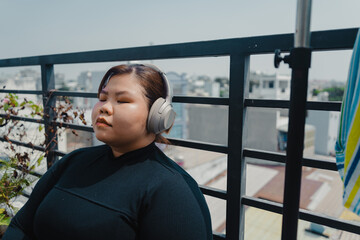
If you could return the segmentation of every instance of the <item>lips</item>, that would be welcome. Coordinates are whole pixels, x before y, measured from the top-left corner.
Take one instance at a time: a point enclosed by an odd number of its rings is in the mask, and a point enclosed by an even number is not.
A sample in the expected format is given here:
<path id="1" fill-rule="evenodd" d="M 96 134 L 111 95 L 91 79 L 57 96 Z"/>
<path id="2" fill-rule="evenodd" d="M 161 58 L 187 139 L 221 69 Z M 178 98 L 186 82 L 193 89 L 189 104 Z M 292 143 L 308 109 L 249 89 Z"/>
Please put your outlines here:
<path id="1" fill-rule="evenodd" d="M 99 126 L 103 125 L 112 126 L 112 125 L 108 123 L 105 119 L 106 118 L 99 117 L 98 119 L 97 117 L 96 124 L 96 125 L 100 125 Z"/>

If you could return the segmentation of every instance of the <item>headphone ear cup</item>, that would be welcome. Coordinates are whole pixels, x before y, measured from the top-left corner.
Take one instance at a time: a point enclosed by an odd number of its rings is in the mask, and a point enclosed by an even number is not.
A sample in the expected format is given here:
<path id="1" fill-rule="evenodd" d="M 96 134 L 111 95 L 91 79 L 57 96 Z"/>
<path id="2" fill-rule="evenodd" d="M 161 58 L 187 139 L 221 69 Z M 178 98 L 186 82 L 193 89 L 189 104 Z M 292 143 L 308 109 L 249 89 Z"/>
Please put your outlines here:
<path id="1" fill-rule="evenodd" d="M 154 133 L 157 134 L 171 127 L 175 119 L 175 113 L 172 107 L 171 103 L 170 103 L 163 98 L 158 98 L 153 104 L 149 112 L 148 118 L 147 125 L 149 131 Z"/>
<path id="2" fill-rule="evenodd" d="M 148 129 L 150 132 L 157 133 L 160 120 L 160 115 L 159 111 L 161 107 L 165 102 L 166 100 L 163 98 L 158 98 L 152 105 L 149 112 L 147 124 Z"/>

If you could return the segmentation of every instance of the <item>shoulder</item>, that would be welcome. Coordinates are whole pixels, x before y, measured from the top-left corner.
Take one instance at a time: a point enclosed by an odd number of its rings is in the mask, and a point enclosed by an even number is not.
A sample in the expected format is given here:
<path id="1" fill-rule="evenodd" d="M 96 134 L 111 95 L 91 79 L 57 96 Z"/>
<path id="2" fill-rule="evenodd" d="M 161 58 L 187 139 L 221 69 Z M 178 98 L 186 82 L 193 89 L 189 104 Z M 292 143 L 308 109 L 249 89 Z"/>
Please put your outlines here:
<path id="1" fill-rule="evenodd" d="M 159 180 L 179 180 L 179 179 L 183 180 L 186 184 L 190 185 L 194 185 L 198 186 L 195 180 L 181 167 L 174 161 L 164 154 L 159 148 L 155 147 L 155 149 L 151 155 L 149 157 L 151 161 L 149 162 L 153 163 L 153 169 L 152 170 L 156 172 L 157 178 L 159 178 Z"/>
<path id="2" fill-rule="evenodd" d="M 55 164 L 49 169 L 54 168 L 54 169 L 58 168 L 62 168 L 68 165 L 68 164 L 76 162 L 78 159 L 82 159 L 88 157 L 96 157 L 100 156 L 104 154 L 108 148 L 108 146 L 106 145 L 100 145 L 98 146 L 89 147 L 81 148 L 77 149 L 65 155 L 59 160 L 55 162 Z"/>
<path id="3" fill-rule="evenodd" d="M 202 194 L 196 181 L 181 167 L 175 162 L 164 154 L 161 150 L 156 147 L 155 151 L 149 156 L 149 176 L 151 180 L 149 182 L 156 191 L 164 191 L 163 194 L 166 194 L 166 192 L 170 191 L 174 193 L 177 192 L 178 194 L 187 195 L 192 198 L 193 196 L 198 202 L 202 202 L 204 199 Z"/>

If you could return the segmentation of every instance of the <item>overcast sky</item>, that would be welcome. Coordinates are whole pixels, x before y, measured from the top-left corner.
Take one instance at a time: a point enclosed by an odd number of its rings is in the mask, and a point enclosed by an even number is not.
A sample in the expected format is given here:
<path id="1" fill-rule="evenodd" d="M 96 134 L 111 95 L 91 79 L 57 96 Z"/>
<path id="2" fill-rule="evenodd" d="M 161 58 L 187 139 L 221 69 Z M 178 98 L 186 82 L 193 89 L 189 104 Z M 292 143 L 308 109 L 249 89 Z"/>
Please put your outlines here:
<path id="1" fill-rule="evenodd" d="M 0 0 L 0 59 L 61 53 L 120 48 L 196 41 L 286 33 L 293 33 L 295 26 L 296 0 L 192 0 L 172 1 L 168 0 L 138 1 L 104 0 L 61 0 L 56 1 L 42 0 Z M 313 0 L 311 31 L 345 28 L 360 27 L 360 0 Z M 185 72 L 189 74 L 206 74 L 212 76 L 227 76 L 229 71 L 228 57 L 222 58 L 171 60 L 165 60 L 153 62 L 167 71 Z M 330 53 L 313 53 L 313 61 L 309 78 L 346 80 L 351 51 L 342 51 Z M 74 78 L 82 71 L 89 69 L 104 70 L 114 63 L 88 64 L 55 66 L 55 70 L 66 74 L 67 78 Z M 251 69 L 273 73 L 277 71 L 281 73 L 291 73 L 285 65 L 279 70 L 275 70 L 272 65 L 273 56 L 258 56 L 251 58 Z M 0 69 L 0 73 L 14 70 Z"/>

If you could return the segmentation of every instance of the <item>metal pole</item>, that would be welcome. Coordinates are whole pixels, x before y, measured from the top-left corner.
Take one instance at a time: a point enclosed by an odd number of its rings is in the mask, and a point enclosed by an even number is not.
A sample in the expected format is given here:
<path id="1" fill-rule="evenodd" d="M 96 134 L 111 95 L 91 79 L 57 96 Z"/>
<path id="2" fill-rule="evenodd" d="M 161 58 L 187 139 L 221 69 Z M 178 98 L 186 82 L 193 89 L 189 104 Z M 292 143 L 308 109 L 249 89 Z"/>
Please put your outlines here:
<path id="1" fill-rule="evenodd" d="M 299 209 L 301 186 L 302 164 L 304 140 L 305 121 L 308 78 L 308 69 L 310 68 L 311 56 L 311 49 L 309 48 L 310 36 L 310 30 L 311 0 L 298 0 L 297 8 L 296 29 L 294 40 L 294 47 L 290 52 L 289 63 L 292 70 L 291 88 L 288 131 L 287 154 L 287 158 L 285 172 L 285 181 L 283 207 L 282 236 L 282 240 L 293 240 L 297 239 L 297 232 Z"/>
<path id="2" fill-rule="evenodd" d="M 294 38 L 294 47 L 296 48 L 300 47 L 309 48 L 310 46 L 310 29 L 311 7 L 311 0 L 298 0 L 297 5 L 296 26 Z"/>
<path id="3" fill-rule="evenodd" d="M 52 120 L 54 119 L 55 113 L 53 109 L 56 105 L 56 98 L 51 94 L 51 90 L 55 89 L 54 65 L 50 64 L 45 64 L 41 66 L 41 74 L 43 98 L 44 116 L 46 139 L 45 141 L 46 145 L 45 153 L 47 158 L 47 167 L 50 168 L 56 160 L 57 156 L 53 153 L 57 148 L 57 144 L 56 125 L 52 124 Z"/>

